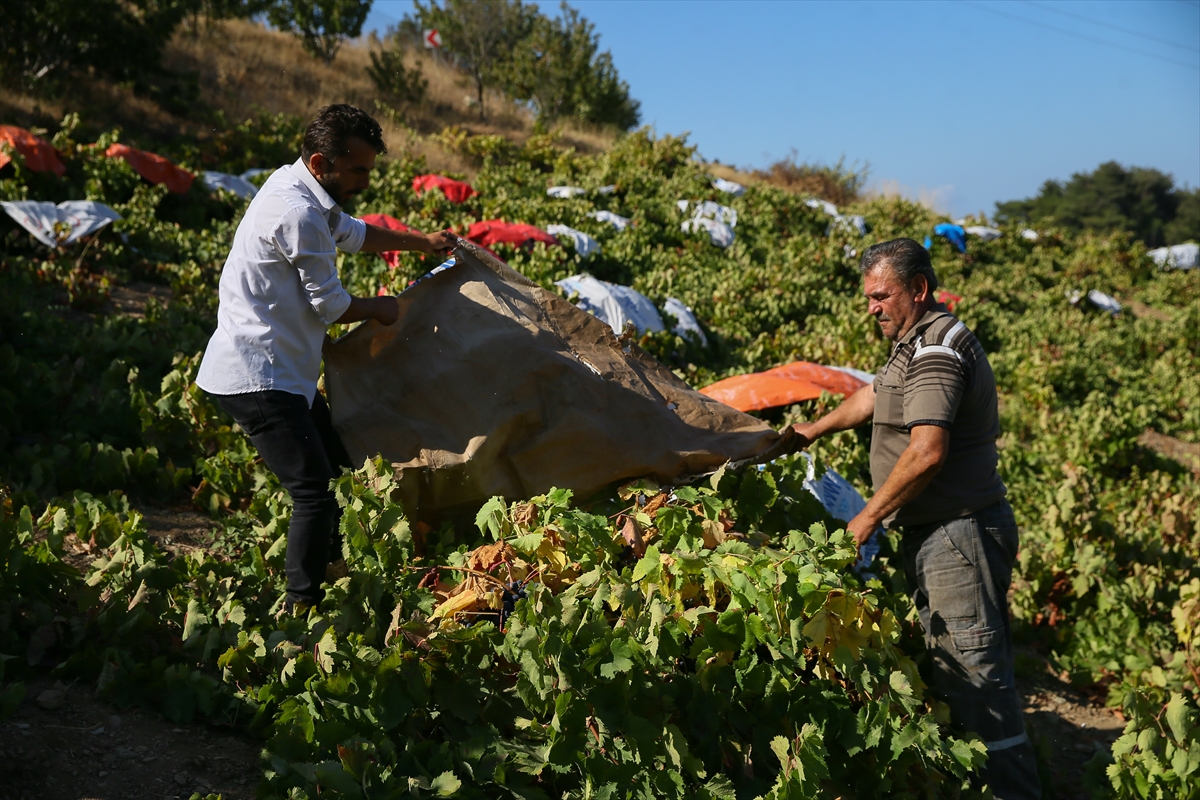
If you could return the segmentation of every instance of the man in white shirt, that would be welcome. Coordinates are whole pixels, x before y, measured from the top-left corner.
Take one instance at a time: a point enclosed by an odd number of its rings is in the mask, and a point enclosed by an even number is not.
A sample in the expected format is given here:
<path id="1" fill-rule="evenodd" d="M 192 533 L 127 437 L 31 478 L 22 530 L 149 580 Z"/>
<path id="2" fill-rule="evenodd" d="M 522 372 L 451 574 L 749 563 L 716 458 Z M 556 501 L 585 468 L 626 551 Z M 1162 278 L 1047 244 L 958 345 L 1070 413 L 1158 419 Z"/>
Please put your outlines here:
<path id="1" fill-rule="evenodd" d="M 254 198 L 239 225 L 219 285 L 218 327 L 209 341 L 196 380 L 243 429 L 294 500 L 287 542 L 287 608 L 297 613 L 319 602 L 338 522 L 338 506 L 328 483 L 349 460 L 332 425 L 327 405 L 317 390 L 323 344 L 328 325 L 374 319 L 387 326 L 398 320 L 400 309 L 396 297 L 352 297 L 341 284 L 336 267 L 336 252 L 413 250 L 431 254 L 448 252 L 458 240 L 448 231 L 427 235 L 412 231 L 399 232 L 371 225 L 342 212 L 340 205 L 367 188 L 377 155 L 386 151 L 378 123 L 354 106 L 339 104 L 323 107 L 305 131 L 300 160 L 275 172 Z"/>

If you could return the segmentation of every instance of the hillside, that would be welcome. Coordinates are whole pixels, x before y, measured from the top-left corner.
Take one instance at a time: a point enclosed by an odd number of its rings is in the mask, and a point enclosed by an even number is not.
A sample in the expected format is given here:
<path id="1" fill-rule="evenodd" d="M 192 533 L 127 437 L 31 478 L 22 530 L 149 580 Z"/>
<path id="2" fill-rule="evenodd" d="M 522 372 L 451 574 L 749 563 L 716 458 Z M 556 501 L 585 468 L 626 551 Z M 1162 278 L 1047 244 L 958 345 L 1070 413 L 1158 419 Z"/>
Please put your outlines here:
<path id="1" fill-rule="evenodd" d="M 246 201 L 195 185 L 180 195 L 141 180 L 125 162 L 102 156 L 111 123 L 210 168 L 239 171 L 295 133 L 295 126 L 251 111 L 257 96 L 268 113 L 309 114 L 318 85 L 346 94 L 367 89 L 319 69 L 288 73 L 290 40 L 234 24 L 212 39 L 176 40 L 169 57 L 198 70 L 197 89 L 209 109 L 246 122 L 213 130 L 112 87 L 36 110 L 31 100 L 5 100 L 4 123 L 81 112 L 79 128 L 53 131 L 67 171 L 62 178 L 12 165 L 0 172 L 0 200 L 95 198 L 123 217 L 86 241 L 50 250 L 0 216 L 0 711 L 35 729 L 0 726 L 1 780 L 35 795 L 70 773 L 29 768 L 29 732 L 49 758 L 64 759 L 61 729 L 80 728 L 109 761 L 84 766 L 97 796 L 121 796 L 134 745 L 180 756 L 160 721 L 255 739 L 254 747 L 228 742 L 154 778 L 197 792 L 223 786 L 218 754 L 263 750 L 256 791 L 231 769 L 226 797 L 692 798 L 977 797 L 983 742 L 952 731 L 921 677 L 928 659 L 899 567 L 899 535 L 885 536 L 874 576 L 857 574 L 848 537 L 805 487 L 807 461 L 799 454 L 669 487 L 631 483 L 582 498 L 565 491 L 489 501 L 475 520 L 419 521 L 403 504 L 392 465 L 372 460 L 337 480 L 349 574 L 307 618 L 278 617 L 290 501 L 248 442 L 192 380 L 215 317 L 217 277 Z M 1020 681 L 1036 693 L 1029 716 L 1049 797 L 1193 797 L 1200 770 L 1200 466 L 1189 462 L 1200 437 L 1200 270 L 1160 270 L 1132 237 L 1002 225 L 998 239 L 970 239 L 966 254 L 936 236 L 929 246 L 943 288 L 960 297 L 955 313 L 977 333 L 997 374 L 1003 431 L 1000 465 L 1023 535 L 1011 599 Z M 709 344 L 663 330 L 631 341 L 694 386 L 800 359 L 874 371 L 890 348 L 864 310 L 856 259 L 866 246 L 902 235 L 921 241 L 942 218 L 900 197 L 851 202 L 840 210 L 863 217 L 865 234 L 806 203 L 805 170 L 779 171 L 798 191 L 756 181 L 738 198 L 718 191 L 686 140 L 644 131 L 589 143 L 580 133 L 535 134 L 518 112 L 481 126 L 451 102 L 390 131 L 393 152 L 352 211 L 388 213 L 423 231 L 493 219 L 570 226 L 595 237 L 602 250 L 586 260 L 568 245 L 496 248 L 507 263 L 543 287 L 581 271 L 640 290 L 661 309 L 668 295 L 693 308 Z M 391 268 L 380 257 L 357 253 L 340 259 L 342 280 L 357 295 L 398 294 L 436 263 L 408 253 Z M 867 433 L 847 431 L 813 447 L 814 459 L 868 493 Z M 686 232 L 678 202 L 716 201 L 737 211 L 734 243 L 722 249 L 702 230 Z M 138 741 L 94 725 L 99 704 L 55 705 L 72 685 L 147 723 Z M 435 165 L 469 175 L 478 195 L 456 205 L 436 190 L 417 196 L 411 179 Z M 815 417 L 837 400 L 829 395 L 763 414 L 776 426 Z M 1123 307 L 1113 315 L 1090 304 L 1089 289 L 1112 295 Z M 599 210 L 633 220 L 622 230 L 590 215 Z M 586 190 L 566 200 L 546 196 L 558 184 Z"/>
<path id="2" fill-rule="evenodd" d="M 115 125 L 125 130 L 124 140 L 154 150 L 183 138 L 204 142 L 220 128 L 263 114 L 288 114 L 307 121 L 322 104 L 347 101 L 369 110 L 382 123 L 390 152 L 424 155 L 431 169 L 473 174 L 474 164 L 424 138 L 452 125 L 474 135 L 500 135 L 520 143 L 532 135 L 533 117 L 502 94 L 490 94 L 488 120 L 481 120 L 477 109 L 466 102 L 471 92 L 460 72 L 423 52 L 410 53 L 410 66 L 418 64 L 429 83 L 427 103 L 393 112 L 383 101 L 367 73 L 369 42 L 364 39 L 347 42 L 330 66 L 306 54 L 294 37 L 245 20 L 202 23 L 198 28 L 178 30 L 164 51 L 163 64 L 178 77 L 161 99 L 139 95 L 130 88 L 99 77 L 78 75 L 60 98 L 48 99 L 7 92 L 0 96 L 0 118 L 7 123 L 55 130 L 66 112 L 79 112 L 85 126 L 81 133 L 96 134 Z M 611 144 L 613 133 L 562 126 L 558 130 L 562 142 L 583 152 L 597 152 Z"/>

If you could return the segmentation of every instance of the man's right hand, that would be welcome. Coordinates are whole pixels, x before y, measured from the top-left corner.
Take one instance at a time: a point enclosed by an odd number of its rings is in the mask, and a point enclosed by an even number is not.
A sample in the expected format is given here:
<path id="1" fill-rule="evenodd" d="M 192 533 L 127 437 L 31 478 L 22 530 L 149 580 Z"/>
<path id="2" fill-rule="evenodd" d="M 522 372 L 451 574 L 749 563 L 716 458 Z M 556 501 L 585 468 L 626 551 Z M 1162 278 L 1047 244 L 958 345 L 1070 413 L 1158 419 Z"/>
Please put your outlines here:
<path id="1" fill-rule="evenodd" d="M 797 423 L 792 426 L 792 428 L 801 440 L 798 450 L 802 450 L 806 449 L 813 444 L 820 435 L 818 431 L 815 423 Z"/>
<path id="2" fill-rule="evenodd" d="M 425 252 L 432 255 L 436 255 L 449 253 L 452 249 L 458 245 L 459 237 L 449 230 L 444 230 L 433 233 L 424 235 L 427 241 L 427 248 Z"/>

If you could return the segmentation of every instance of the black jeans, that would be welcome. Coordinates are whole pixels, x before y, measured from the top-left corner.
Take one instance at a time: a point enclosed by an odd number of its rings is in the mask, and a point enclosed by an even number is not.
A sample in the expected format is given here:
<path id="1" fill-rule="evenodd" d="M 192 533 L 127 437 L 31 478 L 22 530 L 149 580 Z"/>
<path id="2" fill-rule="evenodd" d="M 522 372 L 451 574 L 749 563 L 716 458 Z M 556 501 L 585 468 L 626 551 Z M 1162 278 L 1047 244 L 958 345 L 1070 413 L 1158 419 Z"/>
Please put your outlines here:
<path id="1" fill-rule="evenodd" d="M 978 734 L 985 741 L 989 756 L 984 775 L 997 800 L 1035 800 L 1042 795 L 1032 745 L 1026 735 L 1021 704 L 1015 687 L 1013 649 L 1007 597 L 1018 547 L 1018 531 L 1011 507 L 1004 499 L 967 517 L 905 528 L 902 541 L 906 578 L 924 630 L 926 644 L 933 662 L 932 691 L 949 706 L 954 728 Z"/>
<path id="2" fill-rule="evenodd" d="M 304 396 L 276 390 L 266 390 L 236 395 L 213 395 L 217 402 L 247 434 L 269 468 L 277 475 L 293 500 L 293 511 L 287 534 L 286 567 L 288 601 L 317 604 L 325 594 L 321 587 L 334 545 L 341 541 L 338 535 L 339 509 L 329 482 L 350 462 L 344 447 L 333 426 L 328 406 L 319 392 L 310 408 Z"/>

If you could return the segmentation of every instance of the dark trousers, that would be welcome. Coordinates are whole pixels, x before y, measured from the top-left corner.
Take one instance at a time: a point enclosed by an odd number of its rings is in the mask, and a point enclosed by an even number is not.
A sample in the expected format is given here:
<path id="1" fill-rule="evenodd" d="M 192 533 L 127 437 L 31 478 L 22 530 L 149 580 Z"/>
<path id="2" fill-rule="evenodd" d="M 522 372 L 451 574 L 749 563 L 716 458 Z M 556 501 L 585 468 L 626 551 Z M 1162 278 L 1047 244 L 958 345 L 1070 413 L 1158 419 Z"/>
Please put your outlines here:
<path id="1" fill-rule="evenodd" d="M 287 534 L 286 567 L 288 601 L 316 605 L 325 594 L 321 587 L 334 545 L 341 542 L 338 535 L 339 509 L 329 482 L 350 462 L 344 447 L 333 426 L 328 406 L 319 392 L 310 408 L 304 396 L 276 390 L 267 390 L 243 394 L 214 396 L 218 403 L 248 435 L 266 464 L 278 477 L 292 498 L 293 510 Z"/>
<path id="2" fill-rule="evenodd" d="M 1013 649 L 1007 600 L 1018 544 L 1018 532 L 1012 509 L 1005 499 L 967 517 L 904 529 L 902 541 L 906 578 L 924 630 L 925 640 L 933 662 L 932 691 L 949 706 L 954 728 L 979 734 L 988 748 L 988 760 L 984 775 L 997 800 L 1035 800 L 1042 797 L 1033 748 L 1026 734 L 1021 703 L 1015 687 Z"/>

